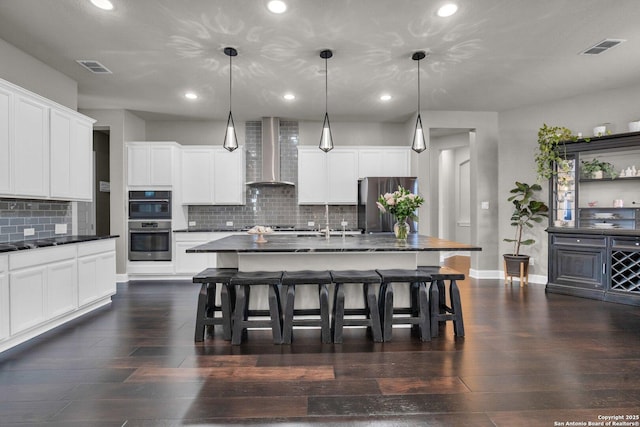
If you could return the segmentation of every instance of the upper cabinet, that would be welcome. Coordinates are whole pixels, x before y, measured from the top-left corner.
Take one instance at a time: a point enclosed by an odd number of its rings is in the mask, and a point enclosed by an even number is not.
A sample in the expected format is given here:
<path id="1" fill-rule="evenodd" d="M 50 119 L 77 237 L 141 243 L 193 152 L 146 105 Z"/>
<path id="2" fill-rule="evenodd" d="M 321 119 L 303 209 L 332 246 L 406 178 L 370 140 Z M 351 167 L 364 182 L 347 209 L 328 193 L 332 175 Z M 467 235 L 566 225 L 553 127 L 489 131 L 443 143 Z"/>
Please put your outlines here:
<path id="1" fill-rule="evenodd" d="M 244 164 L 244 152 L 242 148 L 229 152 L 221 147 L 201 146 L 183 146 L 181 151 L 182 155 L 181 164 L 181 204 L 186 205 L 240 205 L 245 204 Z"/>
<path id="2" fill-rule="evenodd" d="M 386 147 L 370 148 L 363 148 L 358 150 L 359 157 L 358 174 L 358 178 L 373 177 L 405 177 L 412 176 L 410 172 L 410 155 L 411 151 L 409 147 Z"/>
<path id="3" fill-rule="evenodd" d="M 299 204 L 357 204 L 357 197 L 358 179 L 373 176 L 410 176 L 410 148 L 398 147 L 350 147 L 346 148 L 338 147 L 325 154 L 315 146 L 298 146 L 298 183 L 297 188 Z"/>
<path id="4" fill-rule="evenodd" d="M 357 204 L 358 161 L 358 154 L 357 149 L 335 148 L 326 154 L 314 146 L 312 147 L 298 147 L 298 204 Z"/>
<path id="5" fill-rule="evenodd" d="M 127 181 L 129 187 L 168 187 L 173 185 L 173 177 L 174 163 L 179 145 L 174 142 L 128 142 Z"/>
<path id="6" fill-rule="evenodd" d="M 51 128 L 50 139 L 51 154 L 50 159 L 51 197 L 72 200 L 83 200 L 90 201 L 92 197 L 93 169 L 92 142 L 92 122 L 83 117 L 79 117 L 60 111 L 52 111 L 50 116 Z"/>
<path id="7" fill-rule="evenodd" d="M 13 197 L 46 199 L 51 198 L 69 200 L 91 200 L 93 167 L 92 153 L 92 120 L 74 111 L 27 91 L 4 80 L 0 80 L 0 195 Z"/>

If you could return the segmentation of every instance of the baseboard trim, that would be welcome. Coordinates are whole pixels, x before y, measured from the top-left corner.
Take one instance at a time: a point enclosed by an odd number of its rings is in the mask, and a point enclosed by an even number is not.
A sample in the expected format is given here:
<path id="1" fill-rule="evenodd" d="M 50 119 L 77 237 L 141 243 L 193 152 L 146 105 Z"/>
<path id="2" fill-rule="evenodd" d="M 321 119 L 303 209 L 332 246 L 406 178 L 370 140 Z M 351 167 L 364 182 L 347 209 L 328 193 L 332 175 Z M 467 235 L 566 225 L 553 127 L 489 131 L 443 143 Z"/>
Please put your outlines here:
<path id="1" fill-rule="evenodd" d="M 504 274 L 503 270 L 485 270 L 469 269 L 469 276 L 473 278 L 480 279 L 491 279 L 504 280 Z M 543 275 L 539 275 L 529 274 L 529 283 L 541 284 L 546 285 L 547 281 L 547 276 Z M 519 278 L 514 275 L 513 280 L 519 282 Z"/>

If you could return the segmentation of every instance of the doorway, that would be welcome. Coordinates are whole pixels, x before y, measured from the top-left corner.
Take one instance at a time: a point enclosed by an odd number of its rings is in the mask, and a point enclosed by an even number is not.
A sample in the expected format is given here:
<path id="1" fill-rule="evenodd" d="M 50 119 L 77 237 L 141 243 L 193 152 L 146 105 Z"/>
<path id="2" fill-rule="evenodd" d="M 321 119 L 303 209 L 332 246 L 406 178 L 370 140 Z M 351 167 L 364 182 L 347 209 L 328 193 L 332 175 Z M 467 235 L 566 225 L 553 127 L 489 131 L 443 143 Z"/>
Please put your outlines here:
<path id="1" fill-rule="evenodd" d="M 110 130 L 94 130 L 93 135 L 94 167 L 94 201 L 93 208 L 94 226 L 95 234 L 101 236 L 110 235 L 110 162 L 109 158 L 110 146 Z"/>

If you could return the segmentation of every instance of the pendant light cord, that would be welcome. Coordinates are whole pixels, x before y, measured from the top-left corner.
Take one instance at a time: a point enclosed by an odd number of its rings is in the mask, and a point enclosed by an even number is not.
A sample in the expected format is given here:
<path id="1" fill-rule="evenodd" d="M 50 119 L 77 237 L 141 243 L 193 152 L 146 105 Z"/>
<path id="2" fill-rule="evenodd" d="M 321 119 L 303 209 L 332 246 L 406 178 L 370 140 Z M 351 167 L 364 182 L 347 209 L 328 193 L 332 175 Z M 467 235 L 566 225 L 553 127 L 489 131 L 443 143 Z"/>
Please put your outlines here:
<path id="1" fill-rule="evenodd" d="M 232 57 L 233 56 L 229 55 L 230 64 L 229 87 L 229 107 L 230 113 L 232 110 Z"/>
<path id="2" fill-rule="evenodd" d="M 417 61 L 418 67 L 418 92 L 417 96 L 418 100 L 417 105 L 418 103 L 418 114 L 420 114 L 420 96 L 421 92 L 420 87 L 420 60 Z"/>
<path id="3" fill-rule="evenodd" d="M 325 57 L 325 113 L 328 113 L 328 62 L 327 64 L 328 59 L 329 58 Z"/>

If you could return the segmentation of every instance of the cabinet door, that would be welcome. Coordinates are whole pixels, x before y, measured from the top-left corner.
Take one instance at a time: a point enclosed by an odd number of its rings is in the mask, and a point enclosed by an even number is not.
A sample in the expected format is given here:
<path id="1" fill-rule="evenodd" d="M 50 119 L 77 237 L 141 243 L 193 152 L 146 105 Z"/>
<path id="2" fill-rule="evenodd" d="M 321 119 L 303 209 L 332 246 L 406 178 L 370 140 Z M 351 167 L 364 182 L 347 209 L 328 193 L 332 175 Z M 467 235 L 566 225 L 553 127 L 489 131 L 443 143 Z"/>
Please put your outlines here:
<path id="1" fill-rule="evenodd" d="M 21 196 L 47 197 L 49 193 L 49 124 L 48 120 L 49 108 L 45 105 L 17 94 L 15 101 L 15 132 L 13 160 L 14 168 L 13 172 L 15 193 Z"/>
<path id="2" fill-rule="evenodd" d="M 12 126 L 13 120 L 12 115 L 13 107 L 12 109 L 13 96 L 11 92 L 1 87 L 0 88 L 0 194 L 12 194 L 13 192 L 11 175 L 12 167 L 11 155 L 12 133 Z"/>
<path id="3" fill-rule="evenodd" d="M 606 248 L 600 248 L 580 246 L 558 245 L 553 245 L 551 257 L 552 261 L 550 271 L 550 282 L 575 287 L 596 290 L 604 290 L 605 268 L 605 262 Z"/>
<path id="4" fill-rule="evenodd" d="M 213 150 L 210 148 L 202 148 L 196 149 L 192 148 L 182 149 L 182 175 L 181 184 L 182 204 L 213 204 L 214 200 L 213 171 Z"/>
<path id="5" fill-rule="evenodd" d="M 46 306 L 46 312 L 47 318 L 52 318 L 72 311 L 77 308 L 77 296 L 76 263 L 75 259 L 49 264 L 47 267 Z"/>
<path id="6" fill-rule="evenodd" d="M 172 174 L 173 166 L 172 162 L 173 158 L 173 147 L 164 146 L 158 147 L 151 146 L 149 154 L 150 158 L 149 159 L 149 184 L 152 186 L 168 186 L 172 185 Z"/>
<path id="7" fill-rule="evenodd" d="M 298 150 L 298 204 L 323 204 L 327 202 L 327 188 L 328 184 L 327 180 L 326 161 L 327 154 L 318 149 L 310 150 Z"/>
<path id="8" fill-rule="evenodd" d="M 215 149 L 213 155 L 213 192 L 215 204 L 234 205 L 240 205 L 245 204 L 245 198 L 244 169 L 243 165 L 244 161 L 244 154 L 243 150 L 237 150 L 230 152 L 224 149 Z"/>
<path id="9" fill-rule="evenodd" d="M 381 150 L 371 149 L 364 149 L 359 151 L 358 174 L 358 178 L 373 177 L 382 176 L 382 171 L 380 166 L 382 162 L 382 157 Z"/>
<path id="10" fill-rule="evenodd" d="M 406 149 L 385 149 L 382 153 L 381 163 L 380 164 L 381 176 L 396 177 L 394 176 L 403 177 L 410 176 L 410 152 L 408 148 Z"/>
<path id="11" fill-rule="evenodd" d="M 10 312 L 9 297 L 9 290 L 8 275 L 7 271 L 8 265 L 6 256 L 0 255 L 0 341 L 8 337 L 10 332 L 9 327 Z"/>
<path id="12" fill-rule="evenodd" d="M 10 273 L 9 289 L 10 311 L 10 331 L 12 335 L 38 325 L 46 320 L 45 305 L 46 267 L 40 266 L 31 268 L 23 269 Z"/>
<path id="13" fill-rule="evenodd" d="M 354 150 L 343 150 L 337 151 L 335 150 L 328 153 L 327 162 L 328 177 L 327 177 L 329 197 L 329 203 L 334 204 L 357 204 L 357 190 L 358 170 L 357 166 L 358 162 L 357 152 Z"/>
<path id="14" fill-rule="evenodd" d="M 50 118 L 50 196 L 60 198 L 70 198 L 72 194 L 71 186 L 72 186 L 71 170 L 74 165 L 71 162 L 71 158 L 73 149 L 72 144 L 72 136 L 74 132 L 73 125 L 74 120 L 70 115 L 56 110 L 52 110 Z"/>
<path id="15" fill-rule="evenodd" d="M 208 241 L 184 241 L 184 242 L 175 242 L 175 272 L 181 274 L 188 274 L 192 275 L 207 268 L 215 268 L 215 256 L 211 257 L 209 253 L 186 253 L 186 250 L 195 246 L 206 243 Z"/>
<path id="16" fill-rule="evenodd" d="M 94 176 L 93 171 L 93 126 L 91 122 L 87 122 L 79 119 L 74 119 L 73 134 L 71 145 L 71 189 L 71 195 L 73 199 L 85 200 L 89 201 L 93 199 L 93 180 Z"/>
<path id="17" fill-rule="evenodd" d="M 129 186 L 142 186 L 149 185 L 149 147 L 142 145 L 133 145 L 128 147 L 128 170 L 127 181 Z"/>
<path id="18" fill-rule="evenodd" d="M 98 297 L 99 292 L 97 288 L 96 278 L 97 276 L 97 256 L 89 256 L 87 257 L 78 258 L 78 304 L 80 307 L 95 301 Z"/>
<path id="19" fill-rule="evenodd" d="M 116 293 L 116 259 L 115 250 L 98 255 L 96 259 L 96 267 L 95 269 L 96 275 L 95 279 L 96 283 L 96 294 L 99 299 Z"/>

